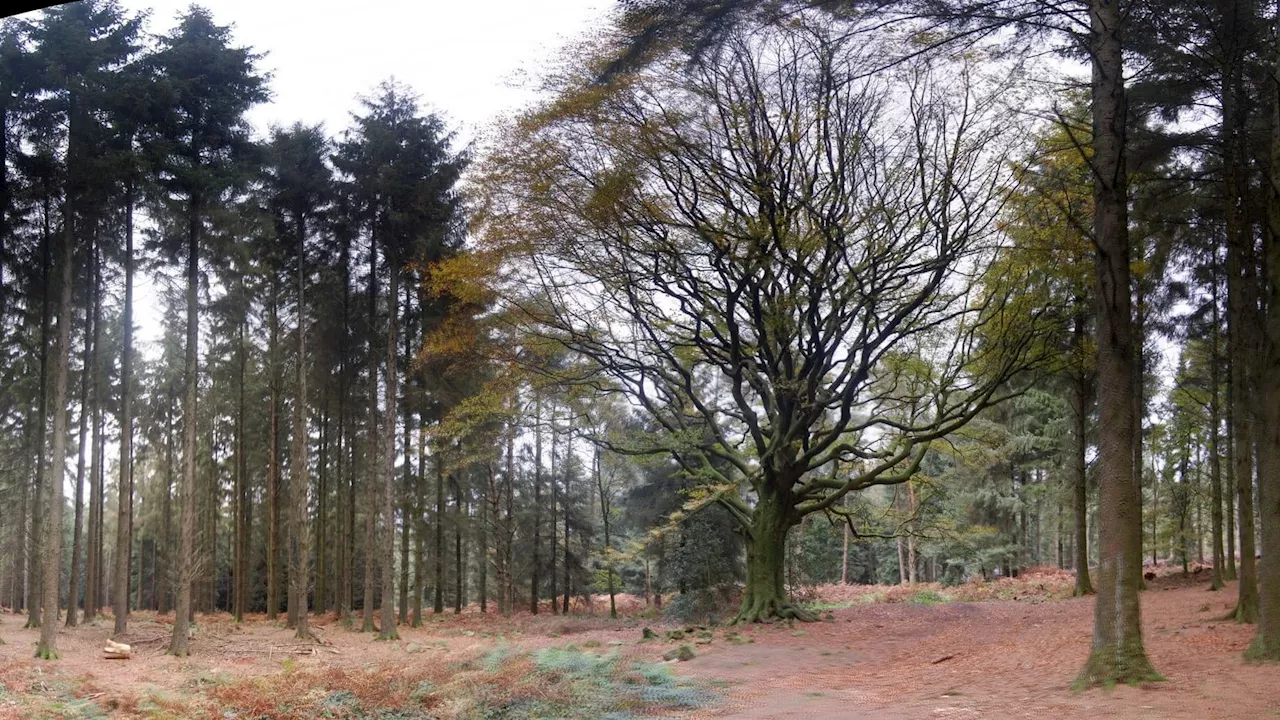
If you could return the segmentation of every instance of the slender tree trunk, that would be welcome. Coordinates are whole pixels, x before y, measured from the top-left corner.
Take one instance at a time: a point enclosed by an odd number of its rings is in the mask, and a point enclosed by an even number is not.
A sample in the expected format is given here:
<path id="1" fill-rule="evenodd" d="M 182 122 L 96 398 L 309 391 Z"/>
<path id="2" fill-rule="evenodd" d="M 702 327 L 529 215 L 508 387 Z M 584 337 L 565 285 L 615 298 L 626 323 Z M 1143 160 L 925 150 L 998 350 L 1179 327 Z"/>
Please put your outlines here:
<path id="1" fill-rule="evenodd" d="M 94 616 L 100 616 L 102 610 L 107 604 L 107 596 L 105 538 L 105 454 L 104 403 L 101 399 L 106 396 L 105 375 L 102 365 L 102 355 L 100 351 L 98 364 L 95 368 L 94 385 L 93 391 L 99 399 L 94 405 L 91 421 L 91 446 L 90 477 L 96 488 L 97 496 L 98 518 L 95 541 L 97 555 L 95 584 L 95 601 Z M 99 303 L 95 332 L 96 336 L 95 343 L 100 349 L 103 345 L 102 338 L 101 304 Z"/>
<path id="2" fill-rule="evenodd" d="M 198 342 L 199 338 L 198 305 L 198 259 L 200 216 L 200 202 L 192 197 L 189 208 L 187 275 L 187 315 L 183 415 L 183 472 L 181 482 L 181 501 L 180 546 L 178 556 L 178 584 L 173 633 L 169 650 L 170 654 L 181 657 L 188 656 L 189 626 L 192 610 L 192 596 L 195 562 L 196 463 Z"/>
<path id="3" fill-rule="evenodd" d="M 420 417 L 418 432 L 418 470 L 414 484 L 414 512 L 412 520 L 414 527 L 414 593 L 412 601 L 412 627 L 422 627 L 422 603 L 426 585 L 426 560 L 425 553 L 427 529 L 425 515 L 427 507 L 426 490 L 426 431 L 425 424 Z"/>
<path id="4" fill-rule="evenodd" d="M 538 614 L 539 596 L 539 582 L 541 530 L 542 457 L 541 394 L 535 390 L 535 429 L 534 487 L 533 530 L 531 576 L 531 599 L 530 610 L 533 615 Z"/>
<path id="5" fill-rule="evenodd" d="M 444 510 L 445 502 L 443 458 L 438 456 L 436 460 L 436 485 L 435 538 L 434 569 L 435 580 L 433 613 L 440 614 L 444 612 L 444 520 L 445 514 Z"/>
<path id="6" fill-rule="evenodd" d="M 551 604 L 552 614 L 556 616 L 559 612 L 557 577 L 557 554 L 558 534 L 557 517 L 560 510 L 557 453 L 559 436 L 556 426 L 556 410 L 553 404 L 551 411 L 550 424 L 551 428 L 550 469 L 551 504 L 550 511 L 550 536 L 549 559 L 550 563 L 549 572 Z"/>
<path id="7" fill-rule="evenodd" d="M 1075 429 L 1073 501 L 1076 539 L 1075 548 L 1076 579 L 1074 595 L 1081 596 L 1094 594 L 1089 571 L 1088 532 L 1087 532 L 1088 486 L 1086 454 L 1087 446 L 1087 426 L 1089 405 L 1087 378 L 1082 368 L 1076 377 L 1074 399 Z M 1076 349 L 1083 354 L 1084 342 L 1084 317 L 1078 313 L 1074 321 Z"/>
<path id="8" fill-rule="evenodd" d="M 488 599 L 488 578 L 489 572 L 488 551 L 489 535 L 487 531 L 488 515 L 488 494 L 487 496 L 478 499 L 476 510 L 478 517 L 473 526 L 473 533 L 476 538 L 474 542 L 478 545 L 478 591 L 480 611 L 483 614 L 487 613 Z M 488 487 L 492 490 L 492 483 Z"/>
<path id="9" fill-rule="evenodd" d="M 17 482 L 19 495 L 18 502 L 17 525 L 13 532 L 11 548 L 13 563 L 13 571 L 10 604 L 15 611 L 23 610 L 26 597 L 25 592 L 28 579 L 26 561 L 26 535 L 28 527 L 26 522 L 28 515 L 30 483 L 25 480 L 30 474 L 31 459 L 36 452 L 23 453 L 24 461 L 21 479 Z M 34 451 L 36 431 L 29 412 L 24 424 L 24 447 Z M 39 502 L 38 496 L 34 501 Z"/>
<path id="10" fill-rule="evenodd" d="M 1097 295 L 1098 299 L 1097 360 L 1100 418 L 1098 473 L 1100 490 L 1098 591 L 1095 606 L 1095 625 L 1090 655 L 1080 675 L 1080 683 L 1086 685 L 1145 681 L 1157 677 L 1145 654 L 1141 632 L 1139 594 L 1142 578 L 1142 534 L 1139 486 L 1134 475 L 1134 357 L 1127 205 L 1128 201 L 1126 154 L 1127 105 L 1123 74 L 1122 12 L 1113 0 L 1091 0 L 1090 52 L 1093 68 L 1093 113 L 1094 241 L 1097 252 Z"/>
<path id="11" fill-rule="evenodd" d="M 279 507 L 280 482 L 279 441 L 279 401 L 280 387 L 278 350 L 279 334 L 279 292 L 277 280 L 273 277 L 271 281 L 271 294 L 269 302 L 269 340 L 268 355 L 270 392 L 269 405 L 268 448 L 266 500 L 267 504 L 266 553 L 266 613 L 268 621 L 276 621 L 279 610 Z"/>
<path id="12" fill-rule="evenodd" d="M 501 490 L 498 485 L 497 478 L 493 462 L 489 460 L 486 464 L 487 481 L 485 497 L 485 514 L 492 530 L 493 544 L 492 561 L 497 589 L 498 614 L 505 616 L 509 614 L 503 591 L 506 581 L 505 555 L 502 545 L 503 532 L 501 512 Z M 482 555 L 484 565 L 488 566 L 488 542 Z M 486 601 L 486 593 L 481 593 L 482 609 Z M 484 577 L 488 575 L 486 570 Z"/>
<path id="13" fill-rule="evenodd" d="M 465 603 L 462 543 L 462 527 L 465 510 L 460 481 L 456 474 L 452 474 L 451 479 L 455 492 L 454 536 L 455 542 L 455 570 L 454 577 L 455 581 L 454 610 L 455 614 L 460 614 L 462 608 Z"/>
<path id="14" fill-rule="evenodd" d="M 374 614 L 374 567 L 377 553 L 375 545 L 376 525 L 378 508 L 379 458 L 380 441 L 377 404 L 379 359 L 376 340 L 377 314 L 377 244 L 375 223 L 370 239 L 370 262 L 368 302 L 368 326 L 369 330 L 368 347 L 369 389 L 367 420 L 368 445 L 366 462 L 367 476 L 364 558 L 365 563 L 362 632 L 373 632 L 377 630 Z M 382 572 L 392 572 L 391 567 L 385 567 Z"/>
<path id="15" fill-rule="evenodd" d="M 308 490 L 310 486 L 308 462 L 309 417 L 307 387 L 306 310 L 306 251 L 305 247 L 306 219 L 302 213 L 295 213 L 297 266 L 296 281 L 297 305 L 297 355 L 295 373 L 296 396 L 293 406 L 290 470 L 290 525 L 292 532 L 289 571 L 289 614 L 295 624 L 295 638 L 307 640 L 310 636 L 308 624 L 308 597 L 310 573 L 310 539 Z"/>
<path id="16" fill-rule="evenodd" d="M 413 282 L 411 277 L 406 284 L 403 301 L 403 322 L 405 380 L 403 386 L 402 414 L 403 428 L 403 471 L 400 489 L 401 521 L 401 577 L 398 607 L 400 625 L 409 624 L 410 566 L 413 559 L 410 542 L 414 527 L 411 517 L 413 511 L 414 491 L 412 479 L 412 453 L 410 389 L 412 385 L 410 370 L 412 366 L 414 331 L 411 311 Z"/>
<path id="17" fill-rule="evenodd" d="M 44 620 L 37 645 L 36 656 L 43 659 L 56 659 L 58 655 L 56 644 L 62 550 L 62 530 L 63 490 L 68 420 L 68 391 L 69 359 L 71 348 L 71 326 L 74 321 L 72 266 L 74 262 L 73 252 L 74 214 L 68 206 L 60 256 L 59 312 L 55 359 L 53 434 L 48 478 L 44 482 L 43 500 L 47 514 L 45 519 L 41 558 L 43 580 L 41 585 Z M 72 104 L 74 116 L 74 98 Z"/>
<path id="18" fill-rule="evenodd" d="M 1228 247 L 1228 314 L 1231 327 L 1229 338 L 1232 375 L 1231 391 L 1232 419 L 1232 476 L 1236 484 L 1235 490 L 1239 501 L 1239 535 L 1240 547 L 1238 599 L 1234 614 L 1236 621 L 1250 623 L 1257 621 L 1258 603 L 1253 514 L 1253 449 L 1255 432 L 1249 379 L 1254 374 L 1249 366 L 1251 349 L 1248 326 L 1257 310 L 1247 291 L 1243 270 L 1252 261 L 1247 258 L 1248 250 L 1242 237 L 1235 247 Z"/>
<path id="19" fill-rule="evenodd" d="M 165 467 L 162 515 L 162 537 L 164 564 L 165 571 L 162 575 L 164 589 L 159 603 L 158 612 L 167 613 L 170 608 L 172 582 L 168 575 L 171 567 L 172 545 L 171 521 L 172 515 L 172 495 L 175 465 L 174 456 L 175 429 L 172 388 L 166 388 L 165 403 L 166 426 L 165 441 Z"/>
<path id="20" fill-rule="evenodd" d="M 1219 363 L 1219 329 L 1217 259 L 1217 251 L 1215 247 L 1212 277 L 1212 315 L 1210 373 L 1210 421 L 1209 436 L 1213 570 L 1211 584 L 1212 591 L 1224 588 L 1224 569 L 1222 494 L 1221 462 L 1219 441 L 1220 413 L 1219 392 L 1220 388 Z"/>
<path id="21" fill-rule="evenodd" d="M 573 421 L 571 414 L 566 441 L 566 453 L 564 467 L 564 501 L 563 505 L 564 525 L 564 551 L 563 600 L 562 613 L 568 614 L 570 605 L 571 585 L 570 541 L 571 519 L 570 509 L 572 505 L 570 493 L 570 484 L 573 455 Z"/>
<path id="22" fill-rule="evenodd" d="M 100 503 L 101 489 L 97 481 L 96 468 L 93 462 L 96 458 L 90 446 L 88 474 L 89 492 L 86 538 L 86 570 L 84 611 L 86 623 L 96 619 L 100 605 L 99 595 L 101 586 L 100 569 L 101 547 L 100 543 L 101 531 L 101 508 Z M 98 404 L 97 382 L 96 377 L 98 366 L 95 362 L 92 369 L 94 406 Z M 82 443 L 91 443 L 96 431 L 96 427 L 89 427 L 86 436 L 82 438 Z M 96 410 L 88 410 L 89 420 L 96 414 Z"/>
<path id="23" fill-rule="evenodd" d="M 846 519 L 842 526 L 842 545 L 841 568 L 840 585 L 848 584 L 848 568 L 851 530 L 849 521 Z M 838 477 L 838 461 L 833 463 L 833 477 Z M 847 508 L 848 504 L 848 494 L 842 500 L 842 505 Z"/>
<path id="24" fill-rule="evenodd" d="M 132 379 L 132 354 L 133 321 L 132 317 L 133 271 L 133 210 L 132 187 L 128 194 L 126 217 L 125 288 L 121 374 L 122 393 L 120 419 L 121 434 L 117 542 L 114 587 L 114 634 L 121 635 L 127 631 L 130 562 L 132 550 L 133 454 Z"/>
<path id="25" fill-rule="evenodd" d="M 328 487 L 330 440 L 330 407 L 328 393 L 330 379 L 326 378 L 326 382 L 321 390 L 320 406 L 322 413 L 320 425 L 320 443 L 317 470 L 318 477 L 316 527 L 316 578 L 314 594 L 314 610 L 318 616 L 322 616 L 327 612 L 328 606 L 326 592 L 328 588 L 327 576 L 330 569 L 328 559 L 329 546 L 328 527 L 328 519 L 329 491 Z"/>
<path id="26" fill-rule="evenodd" d="M 602 469 L 602 461 L 600 447 L 596 445 L 593 456 L 594 462 L 594 472 L 598 493 L 604 538 L 604 559 L 607 575 L 607 588 L 610 600 L 610 619 L 617 619 L 616 596 L 615 569 L 611 539 L 611 525 L 610 521 L 611 497 L 609 490 L 604 481 Z"/>
<path id="27" fill-rule="evenodd" d="M 1189 535 L 1187 527 L 1187 523 L 1190 511 L 1191 495 L 1189 488 L 1187 439 L 1184 438 L 1179 457 L 1179 483 L 1176 489 L 1175 499 L 1177 511 L 1178 545 L 1178 553 L 1182 568 L 1182 576 L 1186 578 L 1189 574 Z"/>
<path id="28" fill-rule="evenodd" d="M 362 610 L 362 632 L 376 632 L 378 628 L 375 619 L 375 594 L 376 532 L 376 523 L 378 504 L 377 482 L 372 482 L 376 476 L 378 442 L 375 425 L 376 409 L 370 408 L 370 430 L 366 463 L 369 470 L 369 480 L 365 494 L 366 502 L 364 529 L 364 572 Z M 375 379 L 372 384 L 376 386 L 376 370 L 372 370 Z"/>
<path id="29" fill-rule="evenodd" d="M 42 598 L 40 590 L 44 574 L 35 567 L 40 557 L 40 546 L 44 537 L 43 521 L 45 507 L 43 486 L 47 464 L 48 361 L 52 304 L 50 295 L 52 291 L 51 278 L 51 215 L 52 189 L 45 187 L 42 218 L 41 251 L 42 301 L 40 339 L 40 374 L 37 419 L 36 450 L 37 454 L 36 473 L 29 481 L 34 491 L 30 509 L 31 522 L 27 553 L 29 567 L 26 599 L 25 603 L 28 611 L 27 628 L 40 628 Z"/>
<path id="30" fill-rule="evenodd" d="M 239 363 L 238 391 L 235 441 L 236 467 L 234 495 L 235 546 L 233 559 L 235 571 L 233 595 L 233 613 L 236 623 L 242 622 L 247 601 L 249 536 L 246 515 L 248 502 L 247 449 L 245 436 L 246 406 L 247 357 L 246 336 L 247 313 L 239 325 L 239 341 L 238 345 Z"/>
<path id="31" fill-rule="evenodd" d="M 906 484 L 908 506 L 907 565 L 907 581 L 911 586 L 917 583 L 917 562 L 914 538 L 914 521 L 916 510 L 916 501 L 912 482 L 908 480 Z"/>
<path id="32" fill-rule="evenodd" d="M 400 485 L 400 503 L 401 527 L 399 536 L 400 542 L 400 580 L 397 607 L 399 624 L 406 625 L 409 621 L 410 565 L 412 558 L 410 547 L 412 525 L 411 520 L 412 507 L 411 502 L 411 474 L 408 454 L 410 445 L 408 441 L 408 417 L 405 417 L 405 451 L 404 462 L 405 468 Z"/>
<path id="33" fill-rule="evenodd" d="M 386 364 L 385 395 L 384 469 L 382 475 L 382 521 L 384 526 L 381 622 L 379 638 L 389 640 L 398 639 L 394 602 L 395 532 L 394 502 L 395 474 L 397 402 L 398 313 L 397 309 L 398 301 L 400 269 L 398 263 L 389 253 L 387 258 L 389 280 L 387 297 L 388 301 L 387 315 L 388 323 L 385 360 Z"/>
<path id="34" fill-rule="evenodd" d="M 1236 512 L 1234 499 L 1236 484 L 1234 477 L 1234 430 L 1233 373 L 1232 366 L 1229 361 L 1226 365 L 1226 392 L 1225 433 L 1224 437 L 1226 466 L 1225 470 L 1224 513 L 1226 521 L 1226 580 L 1237 580 L 1236 543 Z M 1230 335 L 1228 331 L 1228 344 L 1230 344 Z"/>
<path id="35" fill-rule="evenodd" d="M 906 566 L 906 559 L 905 548 L 902 536 L 898 535 L 896 539 L 897 552 L 899 569 L 899 585 L 907 585 Z"/>
<path id="36" fill-rule="evenodd" d="M 90 396 L 89 391 L 90 381 L 96 366 L 96 348 L 94 344 L 94 331 L 95 309 L 98 302 L 97 288 L 95 282 L 92 291 L 94 297 L 87 299 L 85 309 L 83 366 L 81 380 L 78 426 L 78 442 L 73 539 L 72 549 L 71 572 L 69 578 L 66 627 L 77 626 L 77 607 L 79 595 L 79 580 L 83 539 L 81 528 L 83 506 L 82 497 L 86 467 L 86 451 Z M 92 266 L 97 260 L 95 246 L 90 253 L 89 275 L 96 278 L 95 270 Z"/>
<path id="37" fill-rule="evenodd" d="M 513 422 L 507 435 L 506 471 L 504 475 L 504 493 L 506 505 L 503 536 L 504 563 L 508 570 L 505 585 L 503 590 L 507 612 L 514 612 L 515 592 L 514 551 L 516 524 L 514 513 L 515 461 L 515 423 Z M 513 410 L 512 417 L 515 417 L 514 408 L 516 400 L 512 399 Z"/>

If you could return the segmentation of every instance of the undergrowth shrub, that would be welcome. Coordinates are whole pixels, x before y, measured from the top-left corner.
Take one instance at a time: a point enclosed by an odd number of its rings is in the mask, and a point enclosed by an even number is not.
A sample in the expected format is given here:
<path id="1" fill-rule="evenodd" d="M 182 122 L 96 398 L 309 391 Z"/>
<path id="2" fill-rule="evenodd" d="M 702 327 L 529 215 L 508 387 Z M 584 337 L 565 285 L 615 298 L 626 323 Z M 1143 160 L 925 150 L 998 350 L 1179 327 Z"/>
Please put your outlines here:
<path id="1" fill-rule="evenodd" d="M 528 720 L 562 718 L 567 720 L 632 719 L 657 712 L 686 710 L 714 703 L 718 696 L 675 677 L 664 664 L 629 661 L 614 652 L 604 653 L 585 652 L 574 646 L 541 648 L 527 654 L 501 645 L 480 656 L 455 663 L 421 663 L 399 668 L 383 667 L 360 669 L 299 669 L 265 678 L 249 678 L 234 682 L 209 686 L 202 692 L 207 704 L 205 717 L 225 720 L 300 720 L 308 718 L 391 720 Z"/>

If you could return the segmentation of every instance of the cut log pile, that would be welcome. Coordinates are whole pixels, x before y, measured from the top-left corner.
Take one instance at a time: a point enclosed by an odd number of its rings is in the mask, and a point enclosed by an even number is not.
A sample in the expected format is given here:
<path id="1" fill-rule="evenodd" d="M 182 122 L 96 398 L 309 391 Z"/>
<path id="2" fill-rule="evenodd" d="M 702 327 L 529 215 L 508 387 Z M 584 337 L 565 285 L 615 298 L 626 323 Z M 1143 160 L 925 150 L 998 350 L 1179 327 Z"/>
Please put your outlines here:
<path id="1" fill-rule="evenodd" d="M 131 655 L 131 646 L 126 644 L 117 643 L 108 639 L 106 645 L 103 649 L 105 659 L 130 659 Z"/>

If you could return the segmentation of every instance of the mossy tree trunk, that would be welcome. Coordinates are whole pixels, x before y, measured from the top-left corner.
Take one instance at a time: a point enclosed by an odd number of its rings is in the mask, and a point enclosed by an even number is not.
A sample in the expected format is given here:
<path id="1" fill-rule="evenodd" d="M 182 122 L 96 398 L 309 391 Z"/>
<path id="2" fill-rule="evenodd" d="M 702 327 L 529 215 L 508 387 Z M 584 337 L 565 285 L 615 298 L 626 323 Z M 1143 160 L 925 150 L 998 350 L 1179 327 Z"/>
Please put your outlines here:
<path id="1" fill-rule="evenodd" d="M 753 511 L 747 534 L 747 570 L 745 590 L 741 607 L 733 623 L 747 623 L 764 622 L 779 618 L 786 619 L 812 620 L 817 619 L 813 614 L 790 602 L 786 590 L 784 575 L 787 536 L 791 528 L 798 524 L 799 518 L 792 503 L 786 495 L 772 489 L 773 484 L 767 483 Z"/>

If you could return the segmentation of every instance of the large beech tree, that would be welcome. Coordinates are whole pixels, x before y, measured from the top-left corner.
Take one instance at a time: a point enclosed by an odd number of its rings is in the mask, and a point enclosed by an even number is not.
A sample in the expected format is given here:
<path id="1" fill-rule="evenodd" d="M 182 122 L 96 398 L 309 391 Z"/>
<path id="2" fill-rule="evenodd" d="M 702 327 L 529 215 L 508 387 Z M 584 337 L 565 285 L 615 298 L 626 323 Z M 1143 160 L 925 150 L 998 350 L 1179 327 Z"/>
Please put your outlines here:
<path id="1" fill-rule="evenodd" d="M 972 273 L 993 257 L 1003 181 L 1004 111 L 962 66 L 912 65 L 890 75 L 870 76 L 870 56 L 837 39 L 838 27 L 794 26 L 730 38 L 716 55 L 692 69 L 652 69 L 616 78 L 604 89 L 586 79 L 522 120 L 489 159 L 480 220 L 488 241 L 515 252 L 504 299 L 522 310 L 532 332 L 554 339 L 583 361 L 570 380 L 626 395 L 662 432 L 615 449 L 632 453 L 670 453 L 701 485 L 688 510 L 719 502 L 736 518 L 748 542 L 747 584 L 738 622 L 811 616 L 789 601 L 782 579 L 787 532 L 810 514 L 842 515 L 842 497 L 866 487 L 906 482 L 916 471 L 933 441 L 955 431 L 1002 397 L 1008 380 L 1036 360 L 1036 325 L 1004 317 L 1007 295 L 978 288 Z M 834 462 L 852 470 L 838 475 L 822 470 Z M 996 335 L 980 330 L 989 323 L 1006 330 Z"/>

